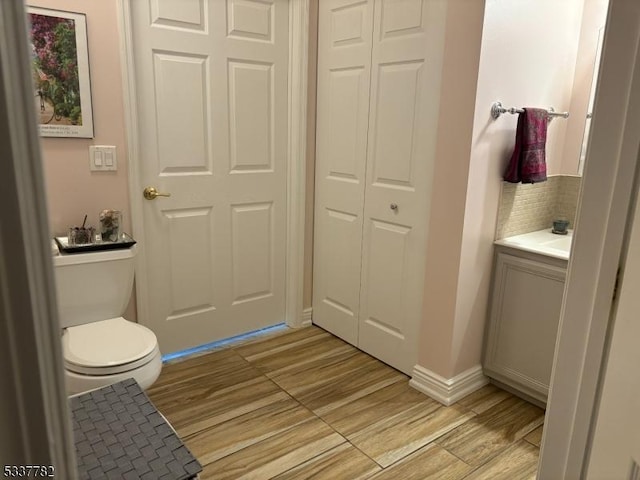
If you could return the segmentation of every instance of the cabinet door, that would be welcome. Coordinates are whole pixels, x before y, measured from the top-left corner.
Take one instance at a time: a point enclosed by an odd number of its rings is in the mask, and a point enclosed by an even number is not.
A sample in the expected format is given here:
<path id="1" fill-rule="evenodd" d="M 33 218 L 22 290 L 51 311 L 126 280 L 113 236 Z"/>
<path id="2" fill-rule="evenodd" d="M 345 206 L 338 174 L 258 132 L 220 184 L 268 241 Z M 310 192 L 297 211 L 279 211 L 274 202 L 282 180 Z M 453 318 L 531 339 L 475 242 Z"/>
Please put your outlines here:
<path id="1" fill-rule="evenodd" d="M 360 303 L 359 347 L 409 375 L 417 361 L 417 339 L 421 322 L 427 230 L 430 208 L 429 203 L 436 144 L 446 5 L 444 1 L 425 0 L 383 1 L 377 0 L 375 6 L 372 52 L 371 86 L 363 235 L 362 285 Z"/>
<path id="2" fill-rule="evenodd" d="M 317 324 L 354 345 L 358 344 L 358 326 L 365 173 L 369 102 L 372 27 L 374 0 L 322 0 L 319 4 L 317 120 L 314 263 L 313 321 Z"/>
<path id="3" fill-rule="evenodd" d="M 566 269 L 503 253 L 498 253 L 495 265 L 493 292 L 485 355 L 485 373 L 505 383 L 509 384 L 542 401 L 546 401 L 548 393 L 564 287 Z"/>

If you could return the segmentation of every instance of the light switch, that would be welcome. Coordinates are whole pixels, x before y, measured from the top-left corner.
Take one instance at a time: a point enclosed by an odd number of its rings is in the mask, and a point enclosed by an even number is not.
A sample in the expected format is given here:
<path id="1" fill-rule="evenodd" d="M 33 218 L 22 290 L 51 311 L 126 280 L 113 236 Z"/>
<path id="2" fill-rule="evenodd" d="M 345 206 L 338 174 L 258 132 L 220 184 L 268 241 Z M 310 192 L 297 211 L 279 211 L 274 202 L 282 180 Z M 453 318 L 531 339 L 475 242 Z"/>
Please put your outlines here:
<path id="1" fill-rule="evenodd" d="M 89 146 L 89 155 L 90 171 L 116 171 L 117 167 L 116 146 L 100 145 Z"/>

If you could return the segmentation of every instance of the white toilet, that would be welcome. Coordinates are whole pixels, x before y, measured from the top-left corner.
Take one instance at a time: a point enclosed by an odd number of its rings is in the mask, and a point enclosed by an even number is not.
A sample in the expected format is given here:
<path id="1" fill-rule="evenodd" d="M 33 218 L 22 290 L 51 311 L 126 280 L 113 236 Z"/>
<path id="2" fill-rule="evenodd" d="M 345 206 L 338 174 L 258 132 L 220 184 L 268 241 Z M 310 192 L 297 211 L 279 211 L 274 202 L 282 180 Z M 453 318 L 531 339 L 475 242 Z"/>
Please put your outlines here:
<path id="1" fill-rule="evenodd" d="M 152 385 L 159 376 L 162 364 L 161 355 L 155 334 L 147 328 L 122 317 L 130 299 L 134 276 L 134 257 L 137 249 L 135 245 L 127 249 L 59 255 L 53 258 L 61 326 L 63 330 L 62 339 L 67 393 L 71 395 L 102 387 L 132 377 L 145 389 Z"/>

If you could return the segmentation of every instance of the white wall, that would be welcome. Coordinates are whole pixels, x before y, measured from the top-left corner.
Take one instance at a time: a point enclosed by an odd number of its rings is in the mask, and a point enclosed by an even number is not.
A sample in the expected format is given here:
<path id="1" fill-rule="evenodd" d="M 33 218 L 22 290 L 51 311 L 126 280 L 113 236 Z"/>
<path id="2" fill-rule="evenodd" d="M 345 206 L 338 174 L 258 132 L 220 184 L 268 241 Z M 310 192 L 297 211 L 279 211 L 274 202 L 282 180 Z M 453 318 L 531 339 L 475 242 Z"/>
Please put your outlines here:
<path id="1" fill-rule="evenodd" d="M 558 111 L 569 109 L 584 0 L 486 0 L 473 125 L 473 132 L 469 137 L 466 131 L 452 131 L 458 143 L 470 145 L 468 168 L 458 168 L 466 180 L 462 185 L 457 179 L 445 178 L 435 179 L 434 184 L 452 181 L 456 188 L 448 193 L 450 197 L 466 198 L 464 208 L 448 219 L 447 229 L 431 230 L 430 245 L 443 244 L 451 233 L 450 244 L 459 244 L 458 255 L 451 255 L 449 265 L 443 265 L 427 280 L 425 300 L 425 319 L 421 336 L 420 365 L 446 378 L 450 378 L 480 363 L 492 265 L 493 246 L 502 176 L 513 147 L 517 116 L 507 114 L 494 121 L 490 116 L 490 105 L 499 99 L 506 106 L 521 106 L 553 107 Z M 548 174 L 559 173 L 567 123 L 562 119 L 556 119 L 550 124 L 547 145 Z M 442 253 L 430 247 L 426 266 L 435 265 Z M 457 113 L 465 118 L 474 108 L 470 101 L 467 109 L 458 107 Z M 459 226 L 463 226 L 461 236 L 457 238 Z"/>
<path id="2" fill-rule="evenodd" d="M 495 121 L 489 117 L 489 109 L 492 102 L 499 100 L 506 106 L 519 106 L 553 107 L 558 111 L 568 111 L 571 103 L 575 64 L 581 27 L 584 0 L 487 0 L 486 4 L 476 108 L 472 165 L 484 155 L 490 154 L 490 169 L 478 164 L 477 173 L 493 178 L 501 175 L 513 146 L 517 115 L 505 114 Z M 558 118 L 549 124 L 547 143 L 547 165 L 549 174 L 560 173 L 567 121 Z"/>
<path id="3" fill-rule="evenodd" d="M 605 24 L 609 0 L 584 0 L 584 7 L 575 70 L 570 107 L 571 116 L 567 121 L 567 125 L 561 170 L 564 173 L 574 174 L 578 172 L 579 163 L 592 82 L 598 44 L 598 32 Z"/>
<path id="4" fill-rule="evenodd" d="M 483 335 L 492 267 L 493 245 L 502 175 L 513 147 L 517 116 L 505 114 L 495 121 L 488 115 L 492 101 L 501 100 L 505 105 L 528 106 L 552 106 L 558 111 L 569 110 L 582 13 L 583 0 L 487 0 L 481 53 L 469 174 L 455 320 L 453 354 L 454 364 L 452 374 L 461 372 L 480 362 Z M 549 126 L 547 141 L 547 162 L 548 174 L 560 173 L 566 123 L 563 119 L 555 119 Z"/>

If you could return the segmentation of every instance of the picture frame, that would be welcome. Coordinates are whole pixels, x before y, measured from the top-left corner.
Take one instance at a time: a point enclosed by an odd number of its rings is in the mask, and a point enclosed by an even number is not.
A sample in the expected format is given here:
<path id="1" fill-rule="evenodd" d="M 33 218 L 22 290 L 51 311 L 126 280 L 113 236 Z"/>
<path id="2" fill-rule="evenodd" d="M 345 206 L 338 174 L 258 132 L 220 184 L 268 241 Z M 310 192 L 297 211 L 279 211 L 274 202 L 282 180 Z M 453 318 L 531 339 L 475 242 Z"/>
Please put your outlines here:
<path id="1" fill-rule="evenodd" d="M 33 76 L 35 106 L 41 137 L 94 138 L 86 18 L 84 14 L 35 7 L 26 7 L 30 26 L 30 38 L 32 50 L 31 61 Z"/>

